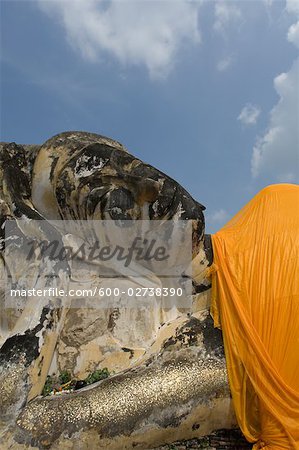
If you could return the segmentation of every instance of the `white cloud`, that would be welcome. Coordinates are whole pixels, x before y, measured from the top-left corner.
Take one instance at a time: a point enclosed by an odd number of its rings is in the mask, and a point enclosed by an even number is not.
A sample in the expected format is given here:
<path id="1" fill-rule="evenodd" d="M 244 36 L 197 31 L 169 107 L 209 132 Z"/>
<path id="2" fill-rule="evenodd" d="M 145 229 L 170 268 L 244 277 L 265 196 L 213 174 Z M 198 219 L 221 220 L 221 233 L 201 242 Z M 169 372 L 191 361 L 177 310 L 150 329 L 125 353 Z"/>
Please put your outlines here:
<path id="1" fill-rule="evenodd" d="M 288 34 L 288 40 L 293 43 L 298 47 L 299 47 L 299 20 L 297 23 L 292 25 L 289 29 Z"/>
<path id="2" fill-rule="evenodd" d="M 146 66 L 152 78 L 165 77 L 174 66 L 180 48 L 187 39 L 194 44 L 200 43 L 200 34 L 198 28 L 198 11 L 202 1 L 192 2 L 181 0 L 177 0 L 173 2 L 163 1 L 124 1 L 112 0 L 108 2 L 101 0 L 83 0 L 69 1 L 63 0 L 47 2 L 38 0 L 41 10 L 58 19 L 65 30 L 68 41 L 73 48 L 81 53 L 84 59 L 93 61 L 104 60 L 108 53 L 124 66 L 131 65 Z"/>
<path id="3" fill-rule="evenodd" d="M 244 125 L 252 125 L 256 124 L 258 118 L 261 112 L 260 108 L 257 106 L 251 104 L 247 104 L 242 110 L 239 115 L 237 119 L 241 121 Z"/>
<path id="4" fill-rule="evenodd" d="M 287 36 L 289 41 L 298 47 L 299 47 L 299 1 L 297 0 L 286 0 L 286 10 L 289 14 L 293 14 L 297 16 L 297 21 L 295 24 L 291 25 L 288 31 L 288 35 Z"/>
<path id="5" fill-rule="evenodd" d="M 287 12 L 292 13 L 293 13 L 299 17 L 299 4 L 298 0 L 286 0 L 286 8 Z"/>
<path id="6" fill-rule="evenodd" d="M 224 209 L 221 209 L 217 210 L 209 216 L 210 222 L 214 224 L 223 224 L 228 220 L 229 216 L 229 214 Z"/>
<path id="7" fill-rule="evenodd" d="M 218 60 L 217 67 L 216 65 L 218 71 L 223 72 L 227 70 L 231 65 L 233 61 L 233 58 L 231 56 L 227 56 L 229 57 L 224 58 L 219 61 Z"/>
<path id="8" fill-rule="evenodd" d="M 242 16 L 240 9 L 236 6 L 234 2 L 221 0 L 215 3 L 215 11 L 214 9 L 215 21 L 213 27 L 214 31 L 224 34 L 228 26 L 233 22 L 239 22 Z"/>
<path id="9" fill-rule="evenodd" d="M 298 132 L 299 110 L 299 94 L 298 90 L 299 68 L 299 59 L 297 59 L 288 73 L 283 73 L 276 77 L 274 81 L 274 85 L 277 92 L 280 97 L 279 101 L 272 110 L 270 114 L 270 123 L 267 131 L 262 138 L 259 138 L 253 150 L 252 161 L 252 174 L 255 177 L 262 173 L 272 174 L 280 181 L 294 179 L 299 175 L 299 136 Z"/>
<path id="10" fill-rule="evenodd" d="M 252 175 L 256 177 L 262 174 L 270 175 L 275 177 L 277 181 L 284 182 L 295 181 L 299 179 L 299 130 L 298 126 L 299 120 L 299 89 L 298 85 L 299 75 L 299 57 L 294 62 L 289 72 L 278 75 L 274 80 L 274 86 L 279 96 L 279 100 L 270 113 L 270 119 L 268 128 L 263 136 L 258 139 L 253 149 L 251 164 Z M 289 41 L 299 46 L 298 36 L 299 20 L 289 28 L 287 37 Z M 295 14 L 299 17 L 299 2 L 287 0 L 286 5 L 286 10 L 290 13 Z"/>

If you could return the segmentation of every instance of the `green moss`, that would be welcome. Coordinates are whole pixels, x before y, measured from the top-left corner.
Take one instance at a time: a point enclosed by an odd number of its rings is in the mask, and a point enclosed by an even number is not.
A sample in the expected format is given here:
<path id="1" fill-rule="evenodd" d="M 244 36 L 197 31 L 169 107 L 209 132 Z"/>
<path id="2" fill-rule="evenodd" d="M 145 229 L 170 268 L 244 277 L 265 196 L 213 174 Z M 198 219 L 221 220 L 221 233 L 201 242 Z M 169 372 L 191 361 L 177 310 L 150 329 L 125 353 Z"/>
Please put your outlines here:
<path id="1" fill-rule="evenodd" d="M 58 380 L 61 385 L 68 383 L 72 379 L 71 375 L 68 371 L 64 370 L 66 371 L 62 371 L 59 375 L 59 376 Z"/>
<path id="2" fill-rule="evenodd" d="M 59 391 L 59 390 L 63 389 L 63 390 L 76 388 L 75 387 L 77 380 L 72 378 L 71 374 L 67 371 L 63 371 L 57 376 L 52 376 L 48 375 L 43 389 L 42 391 L 42 395 L 45 396 L 49 395 L 54 389 Z M 103 368 L 95 371 L 89 374 L 83 381 L 87 386 L 101 380 L 108 378 L 111 375 L 107 368 Z"/>
<path id="3" fill-rule="evenodd" d="M 88 377 L 84 380 L 86 383 L 87 384 L 92 384 L 98 381 L 108 378 L 110 374 L 107 368 L 102 368 L 104 369 L 97 370 L 88 375 Z"/>
<path id="4" fill-rule="evenodd" d="M 43 388 L 42 395 L 45 396 L 49 395 L 52 390 L 53 390 L 53 386 L 55 383 L 55 378 L 48 375 L 46 379 L 46 380 L 45 384 Z"/>

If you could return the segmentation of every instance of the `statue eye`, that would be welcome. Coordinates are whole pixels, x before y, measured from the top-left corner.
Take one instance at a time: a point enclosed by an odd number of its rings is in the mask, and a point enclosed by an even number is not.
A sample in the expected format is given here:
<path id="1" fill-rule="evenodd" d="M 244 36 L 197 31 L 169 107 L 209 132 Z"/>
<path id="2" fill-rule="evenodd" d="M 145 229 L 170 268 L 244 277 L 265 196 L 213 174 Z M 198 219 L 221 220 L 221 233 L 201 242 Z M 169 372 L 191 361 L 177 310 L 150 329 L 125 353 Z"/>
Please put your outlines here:
<path id="1" fill-rule="evenodd" d="M 127 189 L 123 187 L 119 187 L 110 191 L 105 197 L 105 205 L 102 211 L 103 211 L 104 216 L 109 215 L 111 219 L 116 220 L 124 220 L 133 219 L 132 214 L 134 207 L 134 199 L 132 193 Z"/>

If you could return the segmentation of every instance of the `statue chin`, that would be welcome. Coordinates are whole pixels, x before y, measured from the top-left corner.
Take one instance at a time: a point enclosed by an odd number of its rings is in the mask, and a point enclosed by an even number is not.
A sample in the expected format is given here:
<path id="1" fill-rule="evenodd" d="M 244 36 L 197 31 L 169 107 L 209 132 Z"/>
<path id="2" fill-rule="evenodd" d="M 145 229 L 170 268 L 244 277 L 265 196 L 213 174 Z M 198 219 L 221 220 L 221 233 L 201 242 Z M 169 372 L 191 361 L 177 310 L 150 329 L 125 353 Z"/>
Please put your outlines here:
<path id="1" fill-rule="evenodd" d="M 96 134 L 81 132 L 66 132 L 53 137 L 40 146 L 20 145 L 2 142 L 0 166 L 2 182 L 0 204 L 1 229 L 3 242 L 1 264 L 2 280 L 9 280 L 1 295 L 0 339 L 2 344 L 0 355 L 0 379 L 2 442 L 3 448 L 18 449 L 26 448 L 77 449 L 91 449 L 154 448 L 162 444 L 206 435 L 217 429 L 231 428 L 236 425 L 229 392 L 221 332 L 214 328 L 209 312 L 210 281 L 206 276 L 206 270 L 213 260 L 209 236 L 204 234 L 204 207 L 193 199 L 184 188 L 164 173 L 134 157 L 118 142 Z M 135 309 L 112 298 L 111 306 L 96 309 L 91 305 L 59 300 L 21 298 L 17 304 L 7 305 L 4 290 L 23 280 L 23 286 L 41 288 L 46 286 L 37 275 L 49 260 L 34 260 L 29 267 L 23 247 L 33 239 L 51 237 L 64 244 L 75 237 L 62 232 L 55 222 L 62 221 L 123 221 L 130 220 L 163 221 L 192 220 L 192 262 L 193 294 L 189 304 L 169 306 L 159 300 Z M 45 397 L 41 395 L 47 376 L 67 371 L 77 379 L 84 379 L 95 370 L 107 368 L 112 376 L 71 393 Z M 83 276 L 80 264 L 74 260 L 70 263 L 52 263 L 51 273 L 57 275 L 56 288 L 60 287 L 61 279 L 71 284 L 79 276 Z M 102 276 L 103 287 L 113 287 L 114 279 Z M 79 247 L 87 236 L 77 235 L 74 242 Z M 12 232 L 9 239 L 5 231 L 8 221 Z M 91 278 L 92 270 L 87 269 L 86 278 Z"/>

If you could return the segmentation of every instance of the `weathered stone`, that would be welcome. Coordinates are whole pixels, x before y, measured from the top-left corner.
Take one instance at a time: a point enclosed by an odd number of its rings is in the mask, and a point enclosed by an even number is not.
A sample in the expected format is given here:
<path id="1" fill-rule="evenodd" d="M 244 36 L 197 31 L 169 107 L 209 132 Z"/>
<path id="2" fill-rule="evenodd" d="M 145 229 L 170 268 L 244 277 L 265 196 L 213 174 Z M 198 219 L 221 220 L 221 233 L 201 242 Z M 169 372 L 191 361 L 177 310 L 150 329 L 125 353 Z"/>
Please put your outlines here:
<path id="1" fill-rule="evenodd" d="M 177 183 L 166 175 L 131 155 L 116 141 L 90 133 L 68 132 L 55 136 L 41 146 L 1 145 L 0 164 L 1 225 L 9 219 L 16 223 L 16 239 L 2 242 L 11 250 L 9 263 L 16 281 L 21 277 L 24 258 L 19 242 L 38 235 L 47 237 L 49 233 L 59 240 L 65 239 L 56 227 L 30 229 L 31 219 L 77 219 L 82 220 L 123 219 L 191 219 L 193 223 L 192 244 L 196 271 L 194 275 L 194 299 L 190 308 L 166 308 L 161 304 L 151 307 L 130 309 L 118 307 L 102 309 L 70 308 L 67 302 L 53 303 L 43 298 L 39 305 L 30 304 L 27 298 L 17 314 L 2 309 L 1 318 L 2 358 L 1 387 L 6 409 L 14 413 L 4 417 L 9 428 L 3 435 L 6 448 L 17 449 L 26 448 L 113 449 L 138 448 L 149 449 L 160 444 L 206 435 L 219 428 L 230 427 L 235 424 L 228 386 L 221 333 L 213 328 L 213 324 L 208 312 L 210 280 L 205 278 L 205 271 L 212 261 L 211 246 L 208 238 L 204 239 L 204 207 L 197 202 Z M 67 370 L 74 376 L 82 379 L 96 369 L 106 367 L 115 373 L 112 377 L 71 394 L 46 399 L 39 396 L 48 373 Z M 68 281 L 76 272 L 75 264 L 52 264 L 53 273 L 63 273 Z M 36 264 L 27 283 L 37 283 L 40 267 Z M 9 348 L 15 348 L 16 361 Z M 22 346 L 15 344 L 20 336 Z M 26 227 L 20 220 L 26 218 Z"/>

